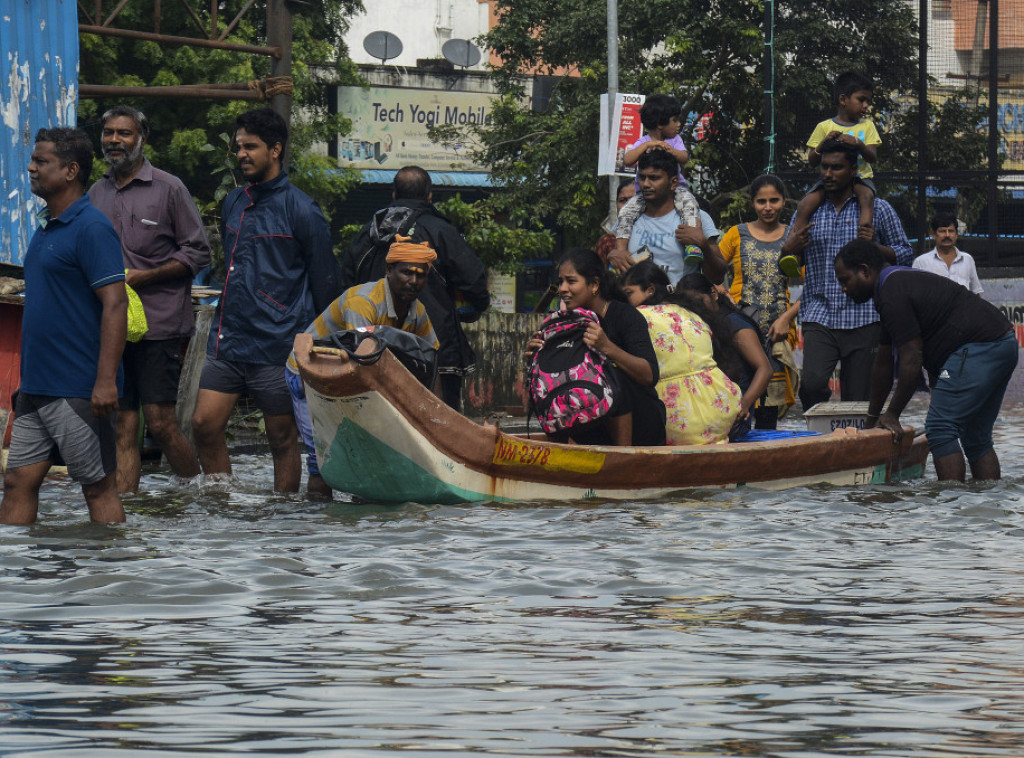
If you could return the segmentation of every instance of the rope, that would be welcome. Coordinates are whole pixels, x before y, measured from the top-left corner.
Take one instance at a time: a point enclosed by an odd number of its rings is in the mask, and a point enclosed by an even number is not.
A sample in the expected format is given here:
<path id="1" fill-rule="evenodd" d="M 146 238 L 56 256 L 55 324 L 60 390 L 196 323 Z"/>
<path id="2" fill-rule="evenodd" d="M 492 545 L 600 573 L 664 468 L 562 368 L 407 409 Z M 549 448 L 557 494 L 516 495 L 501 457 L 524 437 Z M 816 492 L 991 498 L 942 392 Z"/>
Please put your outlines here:
<path id="1" fill-rule="evenodd" d="M 291 95 L 293 91 L 293 79 L 289 76 L 278 76 L 274 77 L 268 77 L 262 80 L 251 80 L 247 83 L 249 90 L 258 93 L 261 100 L 266 101 L 277 95 Z"/>
<path id="2" fill-rule="evenodd" d="M 776 136 L 775 109 L 775 63 L 774 58 L 775 6 L 775 0 L 766 0 L 766 11 L 768 15 L 765 32 L 765 49 L 766 57 L 765 64 L 767 68 L 765 95 L 765 140 L 767 144 L 767 163 L 764 172 L 770 174 L 775 173 L 776 151 Z"/>

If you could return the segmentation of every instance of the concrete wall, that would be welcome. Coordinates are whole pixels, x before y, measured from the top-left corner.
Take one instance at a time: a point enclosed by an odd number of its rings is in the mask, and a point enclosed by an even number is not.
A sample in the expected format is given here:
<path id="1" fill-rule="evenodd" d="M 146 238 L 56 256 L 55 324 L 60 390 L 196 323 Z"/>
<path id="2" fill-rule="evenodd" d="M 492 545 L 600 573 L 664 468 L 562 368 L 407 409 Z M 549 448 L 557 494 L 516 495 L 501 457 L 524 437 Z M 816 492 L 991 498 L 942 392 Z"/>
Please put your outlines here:
<path id="1" fill-rule="evenodd" d="M 464 413 L 473 417 L 483 416 L 493 412 L 503 412 L 515 415 L 524 412 L 526 396 L 524 385 L 524 351 L 530 336 L 540 327 L 544 314 L 509 314 L 487 311 L 477 322 L 465 325 L 465 331 L 477 355 L 476 371 L 468 375 L 464 384 Z"/>

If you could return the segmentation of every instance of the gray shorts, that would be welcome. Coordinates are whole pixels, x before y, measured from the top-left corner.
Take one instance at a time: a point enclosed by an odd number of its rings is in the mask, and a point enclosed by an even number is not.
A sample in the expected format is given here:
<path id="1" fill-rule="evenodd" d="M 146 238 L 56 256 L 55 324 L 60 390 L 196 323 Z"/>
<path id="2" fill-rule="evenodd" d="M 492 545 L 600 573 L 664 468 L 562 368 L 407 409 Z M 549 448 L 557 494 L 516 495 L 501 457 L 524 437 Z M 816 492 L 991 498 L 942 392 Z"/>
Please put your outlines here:
<path id="1" fill-rule="evenodd" d="M 95 484 L 116 470 L 116 412 L 100 417 L 94 416 L 90 399 L 43 396 L 20 393 L 16 404 L 10 449 L 7 464 L 9 470 L 46 461 L 66 465 L 70 476 L 83 485 Z"/>

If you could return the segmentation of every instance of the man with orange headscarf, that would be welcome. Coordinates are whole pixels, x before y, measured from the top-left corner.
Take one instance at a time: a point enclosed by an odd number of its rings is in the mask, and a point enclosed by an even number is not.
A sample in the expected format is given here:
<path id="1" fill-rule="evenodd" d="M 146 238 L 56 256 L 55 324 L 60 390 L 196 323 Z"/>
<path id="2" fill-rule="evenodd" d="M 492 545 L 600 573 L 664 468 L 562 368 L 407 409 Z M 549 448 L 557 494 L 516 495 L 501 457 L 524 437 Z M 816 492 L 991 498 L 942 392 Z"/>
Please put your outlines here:
<path id="1" fill-rule="evenodd" d="M 337 331 L 380 325 L 395 327 L 412 333 L 424 339 L 437 350 L 440 346 L 425 308 L 418 298 L 426 283 L 431 266 L 437 258 L 436 252 L 427 244 L 413 243 L 409 237 L 397 236 L 386 257 L 386 276 L 382 279 L 349 288 L 315 319 L 305 331 L 317 339 Z M 308 494 L 329 499 L 332 492 L 320 476 L 313 440 L 312 425 L 303 385 L 293 353 L 287 363 L 286 379 L 292 398 L 296 421 L 307 450 Z"/>
<path id="2" fill-rule="evenodd" d="M 437 361 L 443 399 L 451 407 L 461 413 L 463 378 L 475 369 L 476 355 L 461 325 L 476 320 L 490 305 L 485 266 L 457 228 L 447 221 L 433 205 L 432 181 L 429 173 L 420 167 L 409 165 L 397 170 L 394 179 L 393 202 L 375 213 L 373 219 L 355 237 L 348 252 L 341 261 L 341 283 L 343 287 L 375 281 L 384 275 L 387 251 L 397 235 L 409 236 L 413 242 L 428 243 L 438 255 L 429 272 L 428 281 L 419 298 L 426 308 L 441 345 Z"/>

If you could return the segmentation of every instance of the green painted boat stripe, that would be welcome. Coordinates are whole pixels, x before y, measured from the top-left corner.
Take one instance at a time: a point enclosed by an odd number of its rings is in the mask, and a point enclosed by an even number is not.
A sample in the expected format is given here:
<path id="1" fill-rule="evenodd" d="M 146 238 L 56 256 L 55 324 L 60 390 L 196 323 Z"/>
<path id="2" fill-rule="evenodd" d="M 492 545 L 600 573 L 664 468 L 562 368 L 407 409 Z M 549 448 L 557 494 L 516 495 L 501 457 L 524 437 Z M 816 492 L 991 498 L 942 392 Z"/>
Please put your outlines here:
<path id="1" fill-rule="evenodd" d="M 433 504 L 454 504 L 487 500 L 503 501 L 507 499 L 488 496 L 446 483 L 431 474 L 392 447 L 382 442 L 350 419 L 342 419 L 321 466 L 321 473 L 332 488 L 350 493 L 369 500 L 380 502 L 417 502 Z"/>

